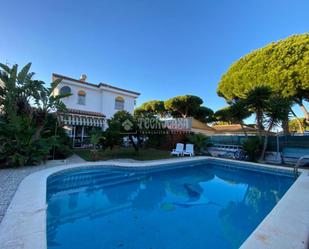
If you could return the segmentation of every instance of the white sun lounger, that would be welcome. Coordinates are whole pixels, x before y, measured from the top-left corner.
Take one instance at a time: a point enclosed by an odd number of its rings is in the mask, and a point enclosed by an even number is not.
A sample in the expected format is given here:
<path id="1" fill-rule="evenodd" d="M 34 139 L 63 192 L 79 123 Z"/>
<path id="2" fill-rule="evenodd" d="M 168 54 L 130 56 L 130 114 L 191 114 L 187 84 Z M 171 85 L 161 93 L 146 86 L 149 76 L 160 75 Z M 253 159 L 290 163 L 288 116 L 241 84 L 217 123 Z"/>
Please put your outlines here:
<path id="1" fill-rule="evenodd" d="M 183 153 L 185 155 L 194 156 L 194 145 L 192 144 L 186 144 L 186 147 Z"/>
<path id="2" fill-rule="evenodd" d="M 184 151 L 184 144 L 180 143 L 177 143 L 176 145 L 176 149 L 172 149 L 174 150 L 170 153 L 173 155 L 182 156 Z"/>

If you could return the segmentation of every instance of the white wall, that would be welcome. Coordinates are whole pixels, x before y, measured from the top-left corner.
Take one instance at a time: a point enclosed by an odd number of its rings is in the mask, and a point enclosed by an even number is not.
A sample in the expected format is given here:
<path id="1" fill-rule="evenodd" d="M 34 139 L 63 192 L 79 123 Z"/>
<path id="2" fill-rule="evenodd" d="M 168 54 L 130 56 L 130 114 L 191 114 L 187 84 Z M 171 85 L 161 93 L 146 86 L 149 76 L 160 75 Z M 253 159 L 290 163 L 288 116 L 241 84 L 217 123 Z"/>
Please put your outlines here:
<path id="1" fill-rule="evenodd" d="M 85 84 L 73 82 L 67 80 L 63 80 L 58 86 L 56 90 L 55 89 L 55 94 L 59 94 L 60 89 L 64 86 L 70 86 L 72 95 L 68 97 L 63 99 L 63 101 L 67 108 L 82 110 L 86 111 L 99 112 L 105 115 L 107 119 L 113 116 L 118 110 L 115 109 L 115 101 L 116 97 L 120 96 L 120 97 L 124 98 L 124 110 L 125 110 L 133 114 L 134 109 L 135 97 L 132 95 L 117 90 L 104 88 L 99 88 L 94 86 L 90 86 Z M 78 104 L 78 90 L 82 90 L 86 92 L 86 100 L 85 105 Z"/>
<path id="2" fill-rule="evenodd" d="M 102 110 L 106 117 L 108 119 L 114 115 L 118 110 L 115 109 L 115 101 L 116 97 L 120 96 L 120 97 L 124 98 L 124 110 L 125 110 L 133 114 L 134 108 L 134 102 L 135 98 L 130 96 L 129 96 L 114 92 L 105 90 L 103 90 L 102 95 Z"/>
<path id="3" fill-rule="evenodd" d="M 99 89 L 94 87 L 88 86 L 87 85 L 75 84 L 64 80 L 59 84 L 58 89 L 58 94 L 61 87 L 66 86 L 70 86 L 72 95 L 68 97 L 63 99 L 64 104 L 69 108 L 87 111 L 98 112 L 102 112 L 101 107 L 101 93 Z M 78 91 L 79 91 L 82 90 L 86 92 L 86 98 L 85 105 L 82 105 L 78 104 Z"/>

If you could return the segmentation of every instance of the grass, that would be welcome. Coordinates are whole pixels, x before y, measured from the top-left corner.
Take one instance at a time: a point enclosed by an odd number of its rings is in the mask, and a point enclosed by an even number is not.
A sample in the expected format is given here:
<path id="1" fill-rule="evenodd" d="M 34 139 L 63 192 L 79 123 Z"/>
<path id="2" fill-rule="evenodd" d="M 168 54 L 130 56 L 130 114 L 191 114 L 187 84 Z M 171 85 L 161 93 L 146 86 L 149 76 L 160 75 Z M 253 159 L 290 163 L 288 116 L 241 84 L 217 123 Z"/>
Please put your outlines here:
<path id="1" fill-rule="evenodd" d="M 136 151 L 132 148 L 114 148 L 113 150 L 107 149 L 103 151 L 104 150 L 99 150 L 97 153 L 97 161 L 100 160 L 121 159 L 126 158 L 138 160 L 153 160 L 171 158 L 170 151 L 154 149 L 153 148 L 145 149 L 140 149 L 139 152 L 134 152 Z M 90 149 L 75 149 L 74 152 L 79 156 L 85 160 L 88 161 L 93 161 L 92 155 Z"/>

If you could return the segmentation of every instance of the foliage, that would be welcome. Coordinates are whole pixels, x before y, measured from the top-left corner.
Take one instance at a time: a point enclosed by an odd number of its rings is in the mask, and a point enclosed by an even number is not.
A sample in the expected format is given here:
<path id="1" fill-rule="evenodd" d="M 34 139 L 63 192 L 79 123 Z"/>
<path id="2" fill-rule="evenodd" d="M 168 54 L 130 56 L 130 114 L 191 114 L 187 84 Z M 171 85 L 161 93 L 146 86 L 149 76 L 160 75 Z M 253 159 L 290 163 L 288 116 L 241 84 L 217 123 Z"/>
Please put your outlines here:
<path id="1" fill-rule="evenodd" d="M 50 157 L 54 159 L 64 159 L 71 155 L 72 155 L 72 141 L 68 135 L 67 134 L 65 130 L 59 123 L 56 116 L 53 114 L 48 113 L 47 117 L 47 121 L 45 123 L 44 130 L 42 133 L 42 137 L 44 138 L 48 138 L 53 136 L 56 138 L 56 142 L 53 146 L 52 150 L 50 152 Z"/>
<path id="2" fill-rule="evenodd" d="M 199 107 L 203 104 L 203 100 L 200 98 L 196 96 L 190 95 L 186 95 L 182 96 L 177 96 L 172 98 L 165 101 L 165 109 L 169 111 L 174 115 L 172 116 L 177 116 L 185 118 L 189 116 L 193 116 Z"/>
<path id="3" fill-rule="evenodd" d="M 120 134 L 119 135 L 119 130 L 114 128 L 115 127 L 109 127 L 103 132 L 102 137 L 99 142 L 99 145 L 103 148 L 105 149 L 108 148 L 111 150 L 116 146 L 121 145 L 122 141 L 122 138 Z"/>
<path id="4" fill-rule="evenodd" d="M 177 96 L 169 99 L 165 101 L 157 100 L 152 100 L 144 103 L 139 107 L 135 109 L 134 114 L 136 116 L 144 115 L 147 113 L 152 115 L 156 115 L 162 117 L 166 116 L 171 117 L 178 118 L 180 117 L 184 118 L 189 117 L 193 117 L 198 120 L 202 122 L 213 122 L 213 111 L 209 108 L 202 106 L 203 100 L 197 96 L 189 95 L 185 95 L 183 96 Z"/>
<path id="5" fill-rule="evenodd" d="M 300 129 L 298 120 L 295 118 L 289 121 L 289 128 L 290 132 L 301 132 L 301 129 Z M 309 130 L 309 126 L 307 122 L 306 123 L 305 118 L 299 118 L 300 123 L 302 127 L 302 130 Z"/>
<path id="6" fill-rule="evenodd" d="M 251 161 L 255 162 L 260 155 L 261 151 L 261 140 L 259 137 L 255 136 L 253 137 L 249 137 L 244 141 L 242 145 L 244 150 L 247 152 L 250 161 Z"/>
<path id="7" fill-rule="evenodd" d="M 278 126 L 282 120 L 283 120 L 289 115 L 290 111 L 291 102 L 290 100 L 279 95 L 274 95 L 268 100 L 267 105 L 265 111 L 265 120 L 266 124 L 264 125 L 268 128 L 269 132 L 274 126 Z"/>
<path id="8" fill-rule="evenodd" d="M 207 123 L 214 121 L 213 114 L 214 116 L 214 114 L 213 110 L 209 108 L 204 106 L 200 106 L 195 112 L 193 115 L 194 118 L 202 122 Z"/>
<path id="9" fill-rule="evenodd" d="M 216 121 L 216 124 L 223 124 L 223 125 L 227 124 L 231 124 L 232 122 L 230 118 L 229 119 L 230 115 L 229 110 L 229 106 L 225 107 L 224 107 L 218 110 L 214 113 L 214 117 Z"/>
<path id="10" fill-rule="evenodd" d="M 203 122 L 208 122 L 212 121 L 213 112 L 211 109 L 204 106 L 200 106 L 203 104 L 203 100 L 200 98 L 196 96 L 190 95 L 185 95 L 183 96 L 177 96 L 167 100 L 164 104 L 165 104 L 165 109 L 169 112 L 171 116 L 176 117 L 182 117 L 184 118 L 189 117 L 193 117 Z"/>
<path id="11" fill-rule="evenodd" d="M 93 148 L 91 151 L 92 152 L 93 160 L 96 160 L 97 156 L 97 148 L 100 141 L 102 137 L 102 132 L 98 131 L 93 131 L 90 135 L 90 143 L 92 144 Z"/>
<path id="12" fill-rule="evenodd" d="M 261 136 L 261 132 L 264 128 L 263 120 L 264 118 L 264 113 L 267 108 L 269 104 L 268 102 L 271 97 L 272 93 L 271 89 L 267 86 L 258 86 L 254 88 L 253 88 L 249 91 L 245 97 L 245 100 L 246 104 L 251 111 L 255 113 L 256 117 L 256 121 L 259 133 L 260 137 Z"/>
<path id="13" fill-rule="evenodd" d="M 97 145 L 99 144 L 101 137 L 101 133 L 99 132 L 94 132 L 90 134 L 90 142 L 93 146 L 93 150 L 96 150 L 97 149 Z"/>
<path id="14" fill-rule="evenodd" d="M 209 139 L 210 138 L 201 133 L 195 133 L 187 136 L 188 141 L 193 144 L 194 144 L 194 146 L 196 153 L 201 153 L 203 148 L 206 147 L 206 144 Z"/>
<path id="15" fill-rule="evenodd" d="M 135 110 L 135 114 L 139 115 L 140 113 L 145 112 L 156 114 L 162 116 L 163 116 L 166 111 L 165 109 L 164 102 L 165 101 L 157 100 L 152 100 L 147 102 L 146 102 L 141 105 L 140 107 Z"/>
<path id="16" fill-rule="evenodd" d="M 2 110 L 2 121 L 0 124 L 0 157 L 1 163 L 7 166 L 16 166 L 38 164 L 47 158 L 51 153 L 55 154 L 55 150 L 61 146 L 61 140 L 55 131 L 59 126 L 57 121 L 55 126 L 51 127 L 48 122 L 53 118 L 49 116 L 49 111 L 65 111 L 65 107 L 61 100 L 65 95 L 53 96 L 53 91 L 61 81 L 52 82 L 50 88 L 44 87 L 44 82 L 32 79 L 34 74 L 29 72 L 31 66 L 30 62 L 18 72 L 18 66 L 14 64 L 11 68 L 4 64 L 0 64 L 2 71 L 0 78 L 4 85 L 0 89 L 0 107 Z"/>
<path id="17" fill-rule="evenodd" d="M 233 123 L 236 123 L 243 124 L 243 120 L 251 116 L 252 112 L 248 107 L 246 101 L 240 100 L 234 102 L 229 106 L 228 110 L 228 114 L 227 116 L 229 120 Z"/>
<path id="18" fill-rule="evenodd" d="M 268 137 L 270 132 L 273 127 L 280 124 L 285 118 L 289 116 L 291 102 L 290 100 L 279 95 L 274 95 L 276 96 L 273 96 L 268 100 L 265 112 L 266 123 L 267 129 L 264 140 L 264 145 L 262 150 L 261 159 L 264 159 L 268 141 Z"/>
<path id="19" fill-rule="evenodd" d="M 276 93 L 291 99 L 301 106 L 308 120 L 309 116 L 303 104 L 303 99 L 308 101 L 309 91 L 309 33 L 304 34 L 292 36 L 280 41 L 269 44 L 263 48 L 254 51 L 246 55 L 232 65 L 229 69 L 222 77 L 217 89 L 217 93 L 222 96 L 227 100 L 232 100 L 236 98 L 244 98 L 248 92 L 257 86 L 268 86 Z"/>
<path id="20" fill-rule="evenodd" d="M 159 117 L 152 112 L 144 112 L 140 113 L 134 113 L 134 117 L 137 123 L 139 128 L 138 131 L 142 134 L 138 134 L 145 143 L 143 145 L 149 148 L 161 148 L 161 146 L 167 142 L 168 130 L 168 129 L 162 126 L 163 122 L 159 119 Z M 148 125 L 144 124 L 148 121 Z"/>
<path id="21" fill-rule="evenodd" d="M 111 149 L 119 142 L 125 137 L 128 137 L 136 152 L 137 150 L 138 152 L 140 145 L 140 136 L 137 122 L 134 116 L 129 113 L 130 112 L 124 111 L 117 111 L 112 118 L 108 120 L 108 127 L 106 131 L 106 137 L 107 143 Z"/>
<path id="22" fill-rule="evenodd" d="M 214 115 L 215 119 L 219 122 L 223 122 L 231 124 L 235 123 L 240 124 L 246 136 L 246 132 L 244 129 L 244 122 L 243 120 L 249 117 L 250 117 L 251 113 L 252 113 L 248 108 L 246 101 L 242 100 L 240 100 L 232 102 L 230 106 L 223 108 L 217 111 Z"/>

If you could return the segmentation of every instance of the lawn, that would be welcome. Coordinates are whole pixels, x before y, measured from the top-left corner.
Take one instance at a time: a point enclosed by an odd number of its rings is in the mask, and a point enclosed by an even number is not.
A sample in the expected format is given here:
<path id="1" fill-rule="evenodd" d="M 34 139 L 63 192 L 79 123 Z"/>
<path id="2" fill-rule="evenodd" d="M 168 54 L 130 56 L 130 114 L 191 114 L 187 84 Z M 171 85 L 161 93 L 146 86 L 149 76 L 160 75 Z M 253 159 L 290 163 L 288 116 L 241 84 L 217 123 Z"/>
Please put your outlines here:
<path id="1" fill-rule="evenodd" d="M 155 160 L 160 159 L 171 158 L 170 151 L 154 149 L 153 148 L 145 149 L 140 149 L 139 152 L 135 152 L 133 148 L 116 148 L 112 150 L 108 149 L 104 150 L 99 150 L 97 154 L 97 160 L 101 160 L 118 159 L 126 158 L 138 160 Z M 82 158 L 87 161 L 93 161 L 92 155 L 90 149 L 75 149 L 74 152 Z"/>

